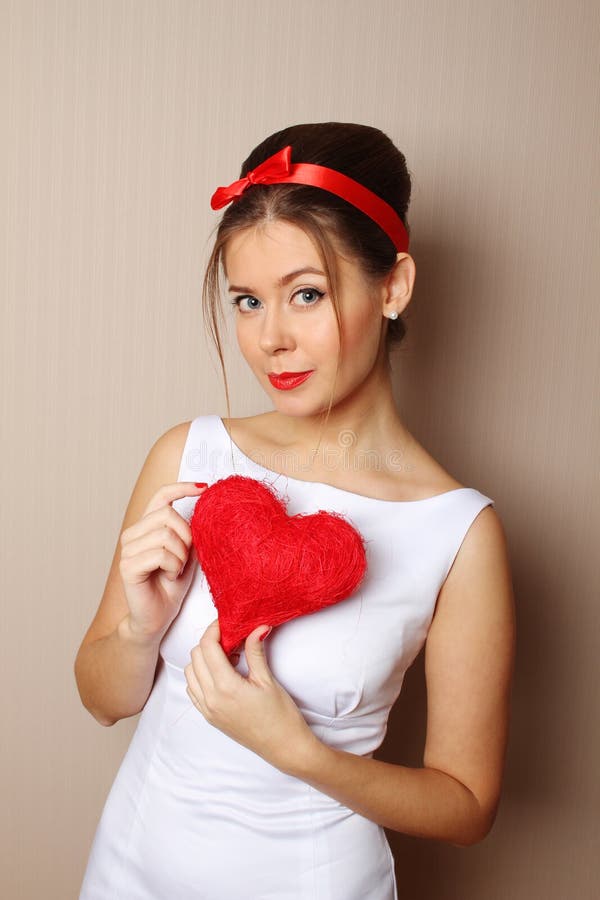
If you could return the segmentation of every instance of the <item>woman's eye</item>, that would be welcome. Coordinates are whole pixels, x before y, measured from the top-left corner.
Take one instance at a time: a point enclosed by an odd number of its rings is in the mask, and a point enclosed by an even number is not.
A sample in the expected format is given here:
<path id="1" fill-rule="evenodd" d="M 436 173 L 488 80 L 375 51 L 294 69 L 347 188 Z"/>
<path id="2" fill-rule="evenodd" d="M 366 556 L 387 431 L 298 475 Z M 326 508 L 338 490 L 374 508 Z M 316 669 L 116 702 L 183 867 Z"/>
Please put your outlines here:
<path id="1" fill-rule="evenodd" d="M 243 311 L 245 311 L 257 309 L 260 302 L 257 298 L 250 296 L 238 296 L 231 301 L 233 305 L 238 307 Z M 244 307 L 244 302 L 248 304 Z"/>
<path id="2" fill-rule="evenodd" d="M 306 308 L 314 305 L 324 296 L 324 292 L 312 288 L 308 289 L 301 289 L 295 292 L 292 296 L 293 299 L 299 298 L 299 303 L 295 304 Z M 240 295 L 231 300 L 232 305 L 237 306 L 241 312 L 248 312 L 259 309 L 261 305 L 261 301 L 257 298 L 250 295 Z"/>
<path id="3" fill-rule="evenodd" d="M 324 293 L 315 289 L 301 289 L 294 294 L 294 297 L 298 297 L 301 301 L 300 305 L 307 306 L 315 305 L 324 295 Z"/>

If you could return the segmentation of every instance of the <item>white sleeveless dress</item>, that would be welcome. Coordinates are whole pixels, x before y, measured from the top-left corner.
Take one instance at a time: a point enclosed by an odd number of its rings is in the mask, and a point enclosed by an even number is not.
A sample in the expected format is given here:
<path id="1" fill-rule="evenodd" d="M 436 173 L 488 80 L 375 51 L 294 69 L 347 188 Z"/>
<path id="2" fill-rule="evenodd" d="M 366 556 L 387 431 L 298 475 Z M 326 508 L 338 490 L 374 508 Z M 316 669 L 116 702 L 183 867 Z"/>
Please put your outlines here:
<path id="1" fill-rule="evenodd" d="M 208 723 L 188 697 L 183 669 L 190 661 L 190 651 L 217 615 L 204 575 L 199 565 L 179 613 L 161 642 L 156 680 L 108 796 L 93 840 L 79 900 L 306 900 L 398 900 L 393 857 L 383 828 L 299 779 L 285 774 Z M 265 642 L 265 654 L 272 673 L 293 698 L 315 735 L 331 746 L 370 758 L 385 738 L 389 711 L 400 693 L 404 675 L 425 642 L 439 592 L 470 525 L 481 510 L 494 501 L 472 488 L 460 488 L 423 500 L 400 502 L 369 498 L 322 483 L 309 482 L 278 474 L 252 461 L 232 444 L 220 416 L 206 415 L 191 423 L 177 480 L 213 482 L 236 472 L 271 484 L 286 499 L 289 514 L 326 510 L 340 512 L 354 524 L 366 541 L 368 571 L 358 591 L 338 604 L 276 626 Z M 173 507 L 189 521 L 196 497 L 175 501 Z M 243 651 L 236 671 L 249 674 Z"/>

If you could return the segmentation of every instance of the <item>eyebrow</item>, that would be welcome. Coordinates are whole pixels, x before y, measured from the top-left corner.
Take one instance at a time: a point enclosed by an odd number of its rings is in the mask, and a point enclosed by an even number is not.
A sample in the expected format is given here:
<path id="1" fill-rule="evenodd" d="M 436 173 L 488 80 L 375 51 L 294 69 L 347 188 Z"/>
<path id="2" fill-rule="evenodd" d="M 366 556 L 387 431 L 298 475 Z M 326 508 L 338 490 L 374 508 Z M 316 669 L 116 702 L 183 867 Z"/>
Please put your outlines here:
<path id="1" fill-rule="evenodd" d="M 322 270 L 312 267 L 304 267 L 294 271 L 280 278 L 277 282 L 278 286 L 285 286 L 286 285 L 297 277 L 304 274 L 314 274 L 324 276 L 326 275 Z M 251 293 L 253 289 L 241 286 L 230 285 L 228 289 L 230 292 Z"/>

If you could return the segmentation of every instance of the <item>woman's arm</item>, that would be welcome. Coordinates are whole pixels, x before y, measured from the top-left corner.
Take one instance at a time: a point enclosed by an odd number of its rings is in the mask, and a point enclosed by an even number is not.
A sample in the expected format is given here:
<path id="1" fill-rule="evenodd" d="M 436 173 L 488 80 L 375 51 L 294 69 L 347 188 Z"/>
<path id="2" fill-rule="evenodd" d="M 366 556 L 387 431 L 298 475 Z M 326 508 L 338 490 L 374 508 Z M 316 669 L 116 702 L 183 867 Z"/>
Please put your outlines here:
<path id="1" fill-rule="evenodd" d="M 428 726 L 423 768 L 417 769 L 392 764 L 329 747 L 316 737 L 291 697 L 271 674 L 259 636 L 265 625 L 257 627 L 244 641 L 249 676 L 238 674 L 222 651 L 218 618 L 211 623 L 191 653 L 191 662 L 184 669 L 189 697 L 207 721 L 284 772 L 303 780 L 374 822 L 403 833 L 468 846 L 484 838 L 492 826 L 499 802 L 508 729 L 510 692 L 514 652 L 514 604 L 506 544 L 501 523 L 492 507 L 481 510 L 464 540 L 440 594 L 426 643 L 426 673 L 428 696 Z"/>
<path id="2" fill-rule="evenodd" d="M 83 704 L 101 725 L 111 726 L 121 719 L 138 714 L 145 704 L 154 682 L 158 657 L 160 641 L 135 634 L 131 629 L 129 615 L 125 617 L 111 633 L 95 640 L 83 643 L 78 653 L 74 668 L 78 688 Z"/>
<path id="3" fill-rule="evenodd" d="M 488 506 L 479 513 L 469 530 L 440 593 L 426 643 L 425 660 L 428 705 L 427 732 L 423 768 L 409 768 L 331 748 L 316 738 L 299 748 L 300 754 L 286 771 L 384 827 L 410 835 L 439 840 L 463 847 L 481 841 L 492 828 L 499 804 L 509 724 L 510 698 L 515 652 L 515 610 L 507 547 L 502 524 L 494 509 Z"/>
<path id="4" fill-rule="evenodd" d="M 161 435 L 149 451 L 134 488 L 125 514 L 101 601 L 93 620 L 81 643 L 74 665 L 74 673 L 82 703 L 101 724 L 110 726 L 120 719 L 138 714 L 145 704 L 154 682 L 161 637 L 144 635 L 132 629 L 130 612 L 119 570 L 121 551 L 121 538 L 124 530 L 140 519 L 150 499 L 162 485 L 176 482 L 179 466 L 190 424 L 186 421 Z"/>

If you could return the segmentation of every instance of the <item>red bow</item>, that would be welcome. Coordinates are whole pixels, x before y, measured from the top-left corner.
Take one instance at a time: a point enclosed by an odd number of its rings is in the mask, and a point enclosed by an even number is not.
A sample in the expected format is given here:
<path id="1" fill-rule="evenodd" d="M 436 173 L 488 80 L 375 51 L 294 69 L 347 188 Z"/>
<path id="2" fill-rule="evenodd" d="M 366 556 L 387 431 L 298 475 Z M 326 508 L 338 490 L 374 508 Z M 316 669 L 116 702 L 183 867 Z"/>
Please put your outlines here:
<path id="1" fill-rule="evenodd" d="M 248 187 L 253 184 L 262 184 L 277 183 L 291 173 L 291 144 L 270 157 L 245 176 L 226 187 L 218 187 L 211 199 L 211 207 L 215 210 L 219 209 L 241 196 Z"/>
<path id="2" fill-rule="evenodd" d="M 218 187 L 211 199 L 211 207 L 216 210 L 221 208 L 241 196 L 248 187 L 255 184 L 269 184 L 280 183 L 297 184 L 317 187 L 334 194 L 349 202 L 379 225 L 394 244 L 398 252 L 408 251 L 409 240 L 407 230 L 397 212 L 383 199 L 355 180 L 333 169 L 315 164 L 307 163 L 290 164 L 292 147 L 288 145 L 252 170 L 246 176 L 226 187 Z"/>

